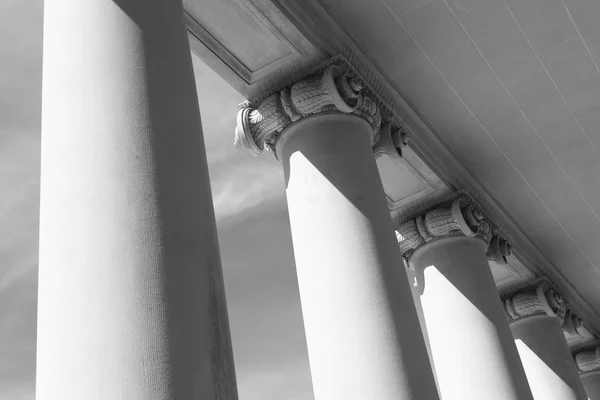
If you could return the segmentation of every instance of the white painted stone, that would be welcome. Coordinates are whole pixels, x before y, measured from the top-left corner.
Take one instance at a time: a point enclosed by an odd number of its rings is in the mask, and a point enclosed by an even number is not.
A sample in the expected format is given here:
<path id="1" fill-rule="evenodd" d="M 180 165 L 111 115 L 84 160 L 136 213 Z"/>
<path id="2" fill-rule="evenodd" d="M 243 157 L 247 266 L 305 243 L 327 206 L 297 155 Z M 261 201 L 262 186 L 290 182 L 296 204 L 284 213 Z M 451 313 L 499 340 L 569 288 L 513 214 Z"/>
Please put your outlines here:
<path id="1" fill-rule="evenodd" d="M 442 399 L 481 400 L 533 400 L 506 317 L 503 311 L 486 256 L 486 243 L 478 237 L 446 236 L 427 243 L 416 250 L 410 260 L 416 271 L 422 290 L 421 301 L 440 392 Z"/>
<path id="2" fill-rule="evenodd" d="M 587 396 L 589 400 L 600 400 L 600 371 L 595 371 L 587 373 L 581 375 L 581 379 L 585 388 Z"/>
<path id="3" fill-rule="evenodd" d="M 373 128 L 367 121 L 357 116 L 338 113 L 323 113 L 301 119 L 286 129 L 277 144 L 277 153 L 284 166 L 290 220 L 314 391 L 316 400 L 395 400 L 404 399 L 420 400 L 439 399 L 406 276 L 399 264 L 400 256 L 380 179 L 371 148 Z"/>
<path id="4" fill-rule="evenodd" d="M 110 400 L 237 399 L 221 268 L 202 131 L 188 41 L 182 19 L 182 1 L 70 0 L 47 0 L 44 12 L 43 107 L 37 376 L 37 400 Z"/>
<path id="5" fill-rule="evenodd" d="M 510 324 L 524 369 L 535 400 L 586 400 L 587 397 L 572 356 L 567 344 L 561 326 L 559 317 L 541 314 L 531 316 L 515 321 Z"/>

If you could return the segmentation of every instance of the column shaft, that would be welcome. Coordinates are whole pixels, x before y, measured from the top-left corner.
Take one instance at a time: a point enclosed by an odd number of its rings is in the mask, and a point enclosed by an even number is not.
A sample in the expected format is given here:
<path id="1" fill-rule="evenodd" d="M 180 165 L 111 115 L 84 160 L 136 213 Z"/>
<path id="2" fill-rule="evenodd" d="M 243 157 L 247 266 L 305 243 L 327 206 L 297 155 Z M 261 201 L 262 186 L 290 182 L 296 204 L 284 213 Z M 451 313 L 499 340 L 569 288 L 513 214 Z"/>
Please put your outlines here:
<path id="1" fill-rule="evenodd" d="M 583 373 L 580 377 L 584 386 L 587 396 L 588 400 L 600 400 L 600 371 L 592 371 L 594 372 Z"/>
<path id="2" fill-rule="evenodd" d="M 437 380 L 434 361 L 432 355 L 430 342 L 422 306 L 420 293 L 420 289 L 417 284 L 417 281 L 414 270 L 409 268 L 405 268 L 407 275 L 412 291 L 413 302 L 414 302 L 421 330 L 425 343 L 430 362 L 435 380 L 436 380 L 436 388 L 437 386 Z M 438 393 L 439 396 L 439 390 Z"/>
<path id="3" fill-rule="evenodd" d="M 544 314 L 531 316 L 515 321 L 510 324 L 517 347 L 534 399 L 539 400 L 587 400 L 585 392 L 574 361 L 567 344 L 558 317 Z"/>
<path id="4" fill-rule="evenodd" d="M 303 118 L 286 129 L 277 143 L 277 152 L 284 165 L 288 202 L 300 292 L 315 396 L 316 400 L 362 400 L 367 399 L 390 400 L 406 399 L 421 400 L 438 399 L 437 392 L 406 275 L 398 263 L 400 256 L 371 147 L 373 128 L 360 117 L 338 113 L 324 113 Z"/>
<path id="5" fill-rule="evenodd" d="M 160 1 L 100 0 L 46 0 L 44 14 L 43 104 L 37 375 L 37 400 L 125 399 L 129 400 L 168 399 L 237 399 L 213 207 L 189 46 L 184 25 L 181 0 Z"/>
<path id="6" fill-rule="evenodd" d="M 445 399 L 478 400 L 521 400 L 532 399 L 531 393 L 496 288 L 485 254 L 486 243 L 478 238 L 459 236 L 447 236 L 432 241 L 418 248 L 409 260 L 415 268 L 423 286 L 421 299 L 441 397 Z"/>

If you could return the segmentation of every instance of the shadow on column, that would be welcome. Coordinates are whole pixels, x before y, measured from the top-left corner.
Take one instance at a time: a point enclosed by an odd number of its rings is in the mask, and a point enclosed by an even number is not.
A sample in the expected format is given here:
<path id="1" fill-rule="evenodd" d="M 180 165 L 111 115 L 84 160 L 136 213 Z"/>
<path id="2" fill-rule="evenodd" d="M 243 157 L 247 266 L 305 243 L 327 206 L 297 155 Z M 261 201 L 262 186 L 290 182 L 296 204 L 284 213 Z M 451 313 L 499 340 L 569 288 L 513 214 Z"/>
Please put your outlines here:
<path id="1" fill-rule="evenodd" d="M 557 372 L 557 371 L 549 366 L 556 362 L 540 356 L 544 353 L 537 351 L 535 341 L 529 341 L 526 343 L 519 338 L 516 343 L 518 349 L 523 363 L 528 371 L 535 372 L 537 376 L 528 376 L 531 381 L 533 379 L 539 382 L 552 382 L 551 392 L 545 393 L 545 397 L 540 397 L 534 390 L 534 395 L 536 399 L 546 399 L 550 400 L 571 399 L 577 398 L 577 392 L 572 388 L 571 384 L 565 381 Z M 564 360 L 557 360 L 560 362 L 564 362 Z M 561 383 L 559 385 L 555 384 L 557 382 Z M 584 399 L 588 397 L 579 397 Z"/>

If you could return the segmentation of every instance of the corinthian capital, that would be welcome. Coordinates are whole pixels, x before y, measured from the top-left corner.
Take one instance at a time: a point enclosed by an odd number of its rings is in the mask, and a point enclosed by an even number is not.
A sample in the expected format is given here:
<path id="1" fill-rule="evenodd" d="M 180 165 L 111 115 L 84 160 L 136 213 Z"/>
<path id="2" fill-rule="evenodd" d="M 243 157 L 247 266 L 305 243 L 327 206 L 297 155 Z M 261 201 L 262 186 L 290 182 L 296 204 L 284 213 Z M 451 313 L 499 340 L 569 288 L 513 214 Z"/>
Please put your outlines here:
<path id="1" fill-rule="evenodd" d="M 275 145 L 282 132 L 291 124 L 305 117 L 324 112 L 337 112 L 357 115 L 367 120 L 373 128 L 373 140 L 375 140 L 380 128 L 382 120 L 380 111 L 374 100 L 363 93 L 363 84 L 361 78 L 346 71 L 344 65 L 333 64 L 289 86 L 285 87 L 263 99 L 245 104 L 238 113 L 234 144 L 236 148 L 244 148 L 251 151 L 257 155 L 261 153 L 265 148 L 275 156 Z"/>
<path id="2" fill-rule="evenodd" d="M 503 301 L 508 318 L 514 321 L 536 315 L 547 315 L 564 319 L 567 310 L 566 303 L 561 295 L 545 281 L 543 281 L 533 289 L 519 292 L 519 293 L 506 297 Z"/>
<path id="3" fill-rule="evenodd" d="M 489 244 L 493 235 L 493 231 L 492 227 L 478 208 L 468 203 L 466 199 L 458 197 L 449 204 L 430 209 L 417 217 L 409 219 L 398 226 L 396 233 L 401 252 L 403 256 L 408 258 L 416 248 L 431 240 L 449 235 L 461 235 L 473 237 L 479 237 Z"/>

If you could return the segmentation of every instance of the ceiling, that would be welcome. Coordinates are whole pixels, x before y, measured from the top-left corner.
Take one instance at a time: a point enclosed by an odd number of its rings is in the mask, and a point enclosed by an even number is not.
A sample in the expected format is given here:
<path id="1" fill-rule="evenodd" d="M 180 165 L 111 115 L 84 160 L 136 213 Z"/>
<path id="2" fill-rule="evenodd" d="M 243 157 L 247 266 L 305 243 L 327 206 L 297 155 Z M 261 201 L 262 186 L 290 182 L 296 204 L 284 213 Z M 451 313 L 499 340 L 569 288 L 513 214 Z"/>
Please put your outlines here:
<path id="1" fill-rule="evenodd" d="M 371 1 L 322 0 L 332 15 L 356 40 L 400 90 L 405 98 L 430 125 L 451 151 L 542 251 L 562 272 L 583 298 L 596 310 L 600 310 L 600 113 L 600 24 L 596 23 L 600 12 L 600 2 L 593 0 L 435 0 L 424 1 L 378 0 Z"/>
<path id="2" fill-rule="evenodd" d="M 328 32 L 341 31 L 416 112 L 440 141 L 520 229 L 541 254 L 598 316 L 600 312 L 600 129 L 600 32 L 600 2 L 595 0 L 378 0 L 252 0 L 253 6 L 269 17 L 268 9 L 275 9 L 268 21 L 277 30 L 292 24 L 298 29 L 285 35 L 298 51 L 289 51 L 280 46 L 273 47 L 269 61 L 280 53 L 287 57 L 299 55 L 303 67 L 334 53 Z M 233 86 L 248 96 L 256 92 L 256 82 L 248 79 Z M 239 0 L 220 0 L 234 7 L 246 7 L 250 3 Z M 210 48 L 206 58 L 210 64 L 221 49 Z M 222 76 L 232 77 L 231 71 L 220 66 L 215 68 Z M 196 34 L 206 52 L 207 41 Z"/>

